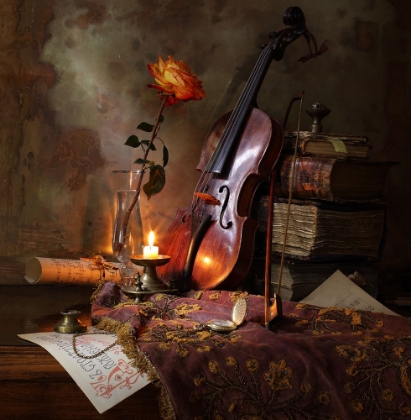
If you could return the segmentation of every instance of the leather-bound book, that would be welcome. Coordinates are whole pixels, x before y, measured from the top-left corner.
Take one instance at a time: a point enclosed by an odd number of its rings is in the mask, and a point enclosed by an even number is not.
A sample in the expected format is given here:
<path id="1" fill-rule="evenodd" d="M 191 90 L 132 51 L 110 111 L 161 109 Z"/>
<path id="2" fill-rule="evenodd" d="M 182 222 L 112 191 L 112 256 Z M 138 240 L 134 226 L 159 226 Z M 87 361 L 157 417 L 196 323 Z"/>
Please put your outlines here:
<path id="1" fill-rule="evenodd" d="M 373 297 L 377 299 L 379 279 L 378 272 L 374 264 L 369 262 L 349 261 L 340 261 L 310 262 L 295 260 L 285 260 L 282 272 L 280 293 L 282 298 L 286 300 L 298 301 L 305 298 L 333 274 L 339 270 L 365 291 Z M 264 294 L 264 258 L 255 258 L 253 262 L 248 279 L 249 283 L 248 287 L 254 294 Z M 278 292 L 278 286 L 280 278 L 280 269 L 281 265 L 279 259 L 273 259 L 271 266 L 271 295 Z"/>
<path id="2" fill-rule="evenodd" d="M 388 161 L 373 161 L 365 159 L 356 159 L 321 156 L 297 156 L 294 169 L 293 165 L 293 156 L 284 154 L 279 162 L 277 171 L 275 195 L 279 197 L 288 197 L 290 184 L 293 169 L 294 173 L 292 192 L 292 197 L 296 199 L 310 199 L 340 202 L 365 202 L 383 200 L 385 196 L 386 181 L 390 168 L 398 162 Z"/>
<path id="3" fill-rule="evenodd" d="M 381 204 L 339 204 L 309 200 L 292 200 L 289 218 L 285 251 L 285 258 L 313 261 L 359 260 L 372 261 L 379 261 L 385 236 L 386 208 Z M 280 257 L 283 249 L 288 208 L 288 199 L 276 198 L 274 204 L 272 240 L 272 257 Z M 268 196 L 262 196 L 259 202 L 258 215 L 259 231 L 265 236 L 267 226 L 268 208 Z"/>
<path id="4" fill-rule="evenodd" d="M 328 133 L 316 133 L 308 131 L 302 131 L 298 133 L 298 149 L 297 151 L 299 155 L 322 155 L 332 157 L 340 157 L 369 158 L 371 146 L 368 142 L 368 138 L 364 136 L 358 136 Z M 293 152 L 297 142 L 297 132 L 290 132 L 285 135 L 283 150 Z"/>

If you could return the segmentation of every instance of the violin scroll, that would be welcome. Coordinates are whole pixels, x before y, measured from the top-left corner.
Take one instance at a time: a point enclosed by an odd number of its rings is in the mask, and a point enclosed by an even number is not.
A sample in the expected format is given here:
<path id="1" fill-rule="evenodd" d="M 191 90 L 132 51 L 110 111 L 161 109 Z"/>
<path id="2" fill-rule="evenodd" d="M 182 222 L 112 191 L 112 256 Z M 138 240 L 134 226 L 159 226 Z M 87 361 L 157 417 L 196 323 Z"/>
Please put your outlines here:
<path id="1" fill-rule="evenodd" d="M 295 6 L 291 7 L 288 7 L 283 16 L 283 23 L 288 26 L 305 26 L 305 18 L 304 14 L 300 8 Z"/>
<path id="2" fill-rule="evenodd" d="M 302 35 L 305 36 L 308 31 L 305 25 L 305 18 L 302 11 L 299 7 L 293 6 L 295 7 L 289 7 L 285 12 L 283 16 L 283 22 L 290 27 L 277 32 L 272 31 L 269 35 L 270 41 L 266 48 L 271 48 L 272 52 L 272 59 L 279 61 L 283 58 L 286 47 Z"/>
<path id="3" fill-rule="evenodd" d="M 290 27 L 277 32 L 271 32 L 269 35 L 270 43 L 261 48 L 270 48 L 272 51 L 272 60 L 279 61 L 283 58 L 286 47 L 289 45 L 301 36 L 305 38 L 308 44 L 310 51 L 308 55 L 302 57 L 297 61 L 305 62 L 322 54 L 328 50 L 328 45 L 326 41 L 318 48 L 315 38 L 308 30 L 305 23 L 305 15 L 299 7 L 294 6 L 288 8 L 283 15 L 283 20 L 284 24 Z"/>

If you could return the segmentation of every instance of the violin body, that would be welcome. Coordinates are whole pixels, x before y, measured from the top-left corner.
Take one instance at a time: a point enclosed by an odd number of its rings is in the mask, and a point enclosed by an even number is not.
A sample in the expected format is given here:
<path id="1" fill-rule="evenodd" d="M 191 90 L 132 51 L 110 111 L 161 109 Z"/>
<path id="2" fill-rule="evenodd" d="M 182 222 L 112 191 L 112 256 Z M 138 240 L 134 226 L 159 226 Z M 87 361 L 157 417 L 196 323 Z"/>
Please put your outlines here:
<path id="1" fill-rule="evenodd" d="M 185 288 L 200 289 L 224 288 L 229 290 L 237 288 L 243 280 L 249 269 L 252 260 L 257 222 L 250 218 L 252 201 L 258 185 L 269 177 L 276 163 L 283 144 L 283 130 L 280 124 L 255 107 L 247 120 L 240 141 L 232 155 L 228 173 L 208 176 L 206 192 L 218 200 L 218 203 L 201 200 L 193 213 L 191 207 L 179 210 L 174 221 L 169 228 L 160 247 L 161 254 L 173 256 L 168 264 L 158 268 L 158 274 L 165 283 L 180 282 L 185 275 L 184 270 L 193 232 L 196 215 L 200 217 L 205 214 L 211 216 L 208 226 L 195 255 L 192 271 Z M 228 120 L 228 114 L 218 120 L 208 135 L 204 143 L 200 161 L 196 169 L 203 173 L 214 151 Z M 199 184 L 204 182 L 201 176 Z"/>

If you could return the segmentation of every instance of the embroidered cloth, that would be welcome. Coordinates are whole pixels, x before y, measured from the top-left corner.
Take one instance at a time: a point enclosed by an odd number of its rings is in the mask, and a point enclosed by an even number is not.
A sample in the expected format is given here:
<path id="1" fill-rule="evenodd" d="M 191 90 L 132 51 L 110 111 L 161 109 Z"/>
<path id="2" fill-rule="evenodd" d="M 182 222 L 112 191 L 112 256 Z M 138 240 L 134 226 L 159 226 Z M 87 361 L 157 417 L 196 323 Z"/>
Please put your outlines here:
<path id="1" fill-rule="evenodd" d="M 283 302 L 283 316 L 271 331 L 264 327 L 264 300 L 262 296 L 249 295 L 245 292 L 211 291 L 190 292 L 183 295 L 153 294 L 145 303 L 135 304 L 113 283 L 107 281 L 94 296 L 92 314 L 100 328 L 115 330 L 125 351 L 139 369 L 148 373 L 162 389 L 161 409 L 165 419 L 253 419 L 411 419 L 411 319 L 343 308 L 321 308 L 287 301 Z M 219 333 L 211 330 L 204 324 L 213 319 L 230 319 L 234 303 L 239 296 L 245 296 L 248 302 L 248 312 L 244 323 L 235 332 Z"/>

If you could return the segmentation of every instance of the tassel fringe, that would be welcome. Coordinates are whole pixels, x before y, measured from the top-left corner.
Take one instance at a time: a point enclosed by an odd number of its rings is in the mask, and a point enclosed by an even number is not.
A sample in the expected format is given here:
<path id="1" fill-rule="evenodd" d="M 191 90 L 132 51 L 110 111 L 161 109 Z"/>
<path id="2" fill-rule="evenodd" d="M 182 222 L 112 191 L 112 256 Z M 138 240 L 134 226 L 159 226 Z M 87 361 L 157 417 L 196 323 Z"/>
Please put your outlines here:
<path id="1" fill-rule="evenodd" d="M 136 344 L 131 325 L 129 322 L 124 323 L 105 317 L 101 317 L 95 327 L 96 328 L 108 332 L 117 334 L 117 342 L 121 347 L 133 366 L 142 373 L 146 374 L 148 379 L 157 387 L 160 388 L 159 403 L 160 413 L 164 420 L 176 420 L 175 413 L 166 389 L 162 383 L 155 368 L 145 354 L 139 350 Z M 93 296 L 98 296 L 97 289 Z"/>

